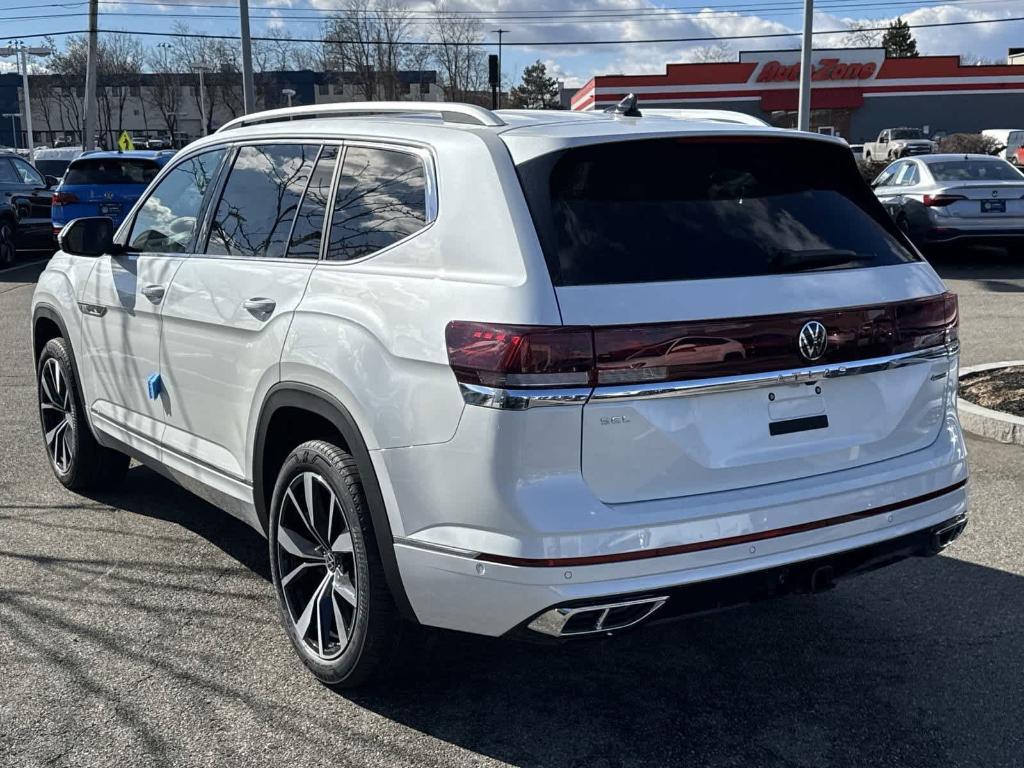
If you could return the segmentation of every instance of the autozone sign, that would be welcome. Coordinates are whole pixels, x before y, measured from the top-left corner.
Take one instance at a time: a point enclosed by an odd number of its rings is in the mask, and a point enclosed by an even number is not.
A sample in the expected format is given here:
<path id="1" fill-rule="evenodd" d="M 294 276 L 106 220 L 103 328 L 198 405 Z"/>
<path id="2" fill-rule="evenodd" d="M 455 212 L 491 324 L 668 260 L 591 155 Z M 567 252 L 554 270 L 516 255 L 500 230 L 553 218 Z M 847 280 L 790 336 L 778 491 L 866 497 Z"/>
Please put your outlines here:
<path id="1" fill-rule="evenodd" d="M 844 61 L 837 57 L 820 58 L 812 67 L 812 81 L 860 81 L 873 79 L 878 72 L 878 65 L 872 61 Z M 780 82 L 794 82 L 799 80 L 801 67 L 799 63 L 787 64 L 774 60 L 770 60 L 763 63 L 752 76 L 753 81 L 761 83 Z"/>

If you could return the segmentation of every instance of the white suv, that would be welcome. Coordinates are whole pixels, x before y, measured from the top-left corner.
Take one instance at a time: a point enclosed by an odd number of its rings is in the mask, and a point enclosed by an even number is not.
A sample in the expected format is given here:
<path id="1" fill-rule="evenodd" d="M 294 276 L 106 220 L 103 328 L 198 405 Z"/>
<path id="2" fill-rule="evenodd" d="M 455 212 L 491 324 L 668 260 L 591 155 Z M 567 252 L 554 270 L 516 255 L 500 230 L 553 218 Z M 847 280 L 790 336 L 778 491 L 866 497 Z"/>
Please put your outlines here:
<path id="1" fill-rule="evenodd" d="M 845 574 L 944 548 L 966 525 L 968 465 L 955 407 L 958 360 L 956 300 L 881 209 L 841 140 L 708 117 L 490 111 L 465 105 L 327 104 L 246 116 L 184 149 L 158 176 L 115 235 L 107 218 L 69 223 L 34 295 L 32 318 L 44 438 L 57 479 L 74 490 L 115 482 L 134 457 L 265 532 L 283 623 L 301 659 L 325 683 L 351 686 L 382 669 L 415 623 L 482 634 L 561 638 L 599 633 L 783 593 L 822 589 Z"/>

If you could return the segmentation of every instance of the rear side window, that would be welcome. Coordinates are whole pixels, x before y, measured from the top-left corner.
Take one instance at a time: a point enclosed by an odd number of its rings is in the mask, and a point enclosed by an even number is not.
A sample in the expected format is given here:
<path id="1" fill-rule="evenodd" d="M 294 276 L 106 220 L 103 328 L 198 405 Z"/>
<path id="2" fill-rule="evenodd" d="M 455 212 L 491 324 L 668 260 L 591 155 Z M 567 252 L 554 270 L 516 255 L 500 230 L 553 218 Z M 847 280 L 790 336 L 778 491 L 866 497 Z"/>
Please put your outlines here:
<path id="1" fill-rule="evenodd" d="M 274 145 L 247 146 L 240 149 L 223 190 L 214 218 L 206 251 L 210 254 L 260 258 L 280 258 L 285 256 L 294 219 L 320 149 L 319 145 Z"/>
<path id="2" fill-rule="evenodd" d="M 929 163 L 928 167 L 937 182 L 960 181 L 1022 181 L 1022 174 L 1007 163 L 1001 160 L 958 160 Z"/>
<path id="3" fill-rule="evenodd" d="M 154 179 L 160 170 L 160 165 L 155 161 L 142 158 L 87 158 L 73 161 L 67 170 L 64 180 L 64 185 L 116 185 L 120 184 L 139 185 L 146 185 Z"/>
<path id="4" fill-rule="evenodd" d="M 146 199 L 136 216 L 128 242 L 130 250 L 145 253 L 183 253 L 190 249 L 204 197 L 225 153 L 225 149 L 218 149 L 192 157 L 173 168 L 157 185 Z"/>
<path id="5" fill-rule="evenodd" d="M 422 229 L 427 224 L 426 177 L 422 159 L 418 155 L 394 150 L 353 146 L 346 149 L 334 207 L 327 258 L 334 260 L 351 260 L 374 253 Z"/>
<path id="6" fill-rule="evenodd" d="M 721 278 L 888 265 L 916 260 L 901 244 L 892 222 L 861 179 L 849 151 L 824 142 L 782 139 L 728 139 L 664 139 L 623 142 L 572 149 L 523 164 L 519 172 L 555 284 L 562 285 L 611 284 Z"/>
<path id="7" fill-rule="evenodd" d="M 318 258 L 329 196 L 337 163 L 339 148 L 335 146 L 324 146 L 318 159 L 308 185 L 293 226 L 287 256 L 298 258 Z"/>
<path id="8" fill-rule="evenodd" d="M 20 178 L 16 173 L 12 164 L 8 158 L 0 157 L 0 183 L 21 183 Z"/>

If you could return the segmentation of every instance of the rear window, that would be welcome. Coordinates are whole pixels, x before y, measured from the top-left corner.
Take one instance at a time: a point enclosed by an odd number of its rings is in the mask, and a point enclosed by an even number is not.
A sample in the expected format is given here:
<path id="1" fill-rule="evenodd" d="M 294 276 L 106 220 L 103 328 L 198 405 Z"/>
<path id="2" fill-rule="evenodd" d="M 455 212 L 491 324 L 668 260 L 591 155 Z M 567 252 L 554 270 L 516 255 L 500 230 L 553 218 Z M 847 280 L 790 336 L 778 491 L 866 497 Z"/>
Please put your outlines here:
<path id="1" fill-rule="evenodd" d="M 1023 181 L 1024 177 L 1010 165 L 1001 160 L 956 160 L 940 162 L 929 163 L 928 167 L 936 181 L 942 182 L 955 181 Z"/>
<path id="2" fill-rule="evenodd" d="M 576 285 L 693 280 L 891 265 L 917 260 L 902 244 L 891 220 L 861 179 L 851 154 L 843 147 L 809 140 L 684 139 L 630 141 L 584 147 L 538 158 L 520 166 L 520 175 L 555 284 Z"/>
<path id="3" fill-rule="evenodd" d="M 43 174 L 58 177 L 62 176 L 68 166 L 70 161 L 66 160 L 36 160 L 34 163 L 35 167 Z"/>
<path id="4" fill-rule="evenodd" d="M 68 167 L 64 184 L 75 185 L 148 184 L 159 173 L 160 167 L 155 161 L 141 158 L 91 158 L 75 161 Z"/>

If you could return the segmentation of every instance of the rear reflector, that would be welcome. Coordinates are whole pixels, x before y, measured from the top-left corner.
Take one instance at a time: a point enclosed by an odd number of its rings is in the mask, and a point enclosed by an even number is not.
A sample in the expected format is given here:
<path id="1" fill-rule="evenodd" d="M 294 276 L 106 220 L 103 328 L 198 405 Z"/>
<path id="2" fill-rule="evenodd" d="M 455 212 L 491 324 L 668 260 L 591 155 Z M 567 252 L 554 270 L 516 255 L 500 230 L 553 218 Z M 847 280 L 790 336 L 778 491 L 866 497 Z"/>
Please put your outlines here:
<path id="1" fill-rule="evenodd" d="M 869 359 L 950 344 L 957 339 L 958 314 L 955 294 L 948 294 L 891 304 L 835 310 L 693 322 L 634 326 L 583 327 L 577 326 L 503 326 L 457 321 L 448 324 L 446 334 L 449 360 L 457 379 L 464 383 L 508 388 L 604 386 L 702 379 L 776 371 Z M 826 326 L 826 351 L 812 363 L 799 354 L 798 338 L 802 327 L 812 319 Z"/>
<path id="2" fill-rule="evenodd" d="M 931 207 L 945 207 L 955 202 L 968 199 L 964 196 L 960 195 L 947 195 L 942 194 L 938 195 L 923 195 L 923 205 Z"/>

